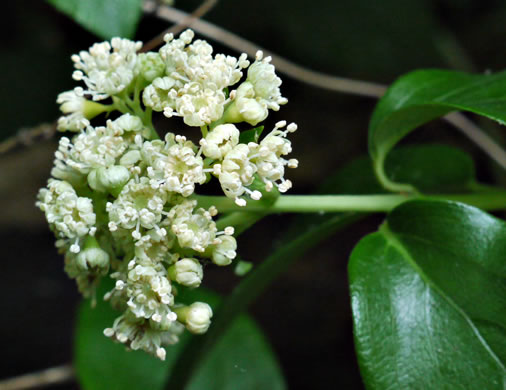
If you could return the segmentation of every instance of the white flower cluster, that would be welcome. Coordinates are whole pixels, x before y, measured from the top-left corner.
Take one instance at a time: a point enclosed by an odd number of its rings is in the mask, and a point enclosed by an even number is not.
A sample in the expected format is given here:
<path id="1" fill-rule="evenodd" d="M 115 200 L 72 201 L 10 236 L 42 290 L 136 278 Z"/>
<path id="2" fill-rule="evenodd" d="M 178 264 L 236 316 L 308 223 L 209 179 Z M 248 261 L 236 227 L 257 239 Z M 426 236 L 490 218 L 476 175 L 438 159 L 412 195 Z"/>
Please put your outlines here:
<path id="1" fill-rule="evenodd" d="M 229 265 L 236 256 L 237 245 L 231 225 L 220 232 L 214 219 L 219 211 L 213 206 L 207 209 L 200 207 L 196 189 L 216 177 L 225 195 L 244 207 L 249 199 L 257 200 L 276 187 L 282 193 L 293 185 L 284 177 L 285 167 L 295 168 L 298 160 L 285 158 L 292 151 L 288 135 L 296 130 L 298 126 L 281 121 L 264 138 L 258 138 L 263 128 L 240 131 L 236 123 L 255 125 L 266 118 L 269 110 L 277 110 L 287 101 L 280 94 L 281 80 L 276 76 L 274 66 L 259 53 L 251 66 L 244 53 L 238 58 L 213 53 L 212 47 L 203 40 L 193 41 L 194 33 L 188 29 L 176 39 L 168 35 L 164 46 L 157 52 L 138 54 L 141 43 L 118 38 L 93 45 L 90 49 L 72 57 L 76 68 L 73 78 L 84 82 L 86 89 L 79 87 L 59 95 L 57 100 L 64 115 L 58 121 L 59 130 L 77 132 L 72 138 L 61 137 L 48 185 L 39 192 L 37 205 L 44 213 L 57 239 L 57 245 L 65 255 L 65 271 L 77 281 L 80 292 L 93 298 L 99 281 L 108 273 L 115 282 L 115 287 L 103 297 L 122 313 L 104 334 L 132 349 L 142 349 L 164 360 L 166 352 L 163 345 L 176 343 L 183 327 L 196 334 L 207 331 L 213 314 L 209 305 L 199 302 L 186 306 L 177 302 L 178 287 L 197 288 L 204 277 L 203 264 L 212 263 L 221 266 Z M 202 137 L 195 143 L 186 135 L 169 132 L 160 140 L 151 120 L 153 110 L 169 117 L 181 117 L 187 126 L 201 126 Z M 105 113 L 113 119 L 101 120 L 106 126 L 100 126 L 100 115 Z M 240 81 L 247 67 L 247 79 L 235 87 Z"/>

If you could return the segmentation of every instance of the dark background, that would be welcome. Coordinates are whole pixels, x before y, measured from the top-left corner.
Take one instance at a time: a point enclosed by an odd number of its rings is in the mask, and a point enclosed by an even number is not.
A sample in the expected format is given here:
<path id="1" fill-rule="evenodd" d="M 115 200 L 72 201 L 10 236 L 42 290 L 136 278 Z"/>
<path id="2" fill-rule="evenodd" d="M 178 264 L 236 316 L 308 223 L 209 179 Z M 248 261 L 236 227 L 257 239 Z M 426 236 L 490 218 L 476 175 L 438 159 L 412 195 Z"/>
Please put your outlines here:
<path id="1" fill-rule="evenodd" d="M 417 68 L 437 67 L 480 72 L 502 70 L 506 61 L 506 2 L 499 0 L 312 0 L 266 0 L 244 1 L 222 0 L 205 18 L 301 65 L 334 75 L 388 84 L 401 74 Z M 41 213 L 34 206 L 36 193 L 48 178 L 56 143 L 53 138 L 0 156 L 0 333 L 2 337 L 0 379 L 66 363 L 72 360 L 73 321 L 79 298 L 75 285 L 63 272 L 63 261 L 54 248 L 54 242 Z M 251 308 L 251 312 L 265 331 L 278 356 L 290 389 L 324 388 L 361 389 L 362 385 L 353 349 L 352 327 L 346 269 L 348 255 L 361 236 L 376 229 L 382 216 L 373 216 L 322 244 L 293 265 Z M 53 121 L 58 115 L 57 94 L 74 86 L 70 56 L 99 40 L 42 1 L 4 1 L 0 31 L 0 140 L 14 135 L 22 128 Z M 285 119 L 299 123 L 299 130 L 293 137 L 294 156 L 300 160 L 300 168 L 289 173 L 294 185 L 292 193 L 310 193 L 327 177 L 344 163 L 366 152 L 367 125 L 376 100 L 321 90 L 283 76 L 282 92 L 290 101 L 270 121 Z M 485 181 L 501 181 L 496 166 L 458 132 L 439 122 L 430 125 L 408 137 L 407 142 L 442 142 L 463 148 L 476 158 L 479 177 Z M 270 216 L 239 239 L 242 257 L 258 263 L 268 255 L 280 231 L 290 224 L 291 216 Z M 238 281 L 231 270 L 207 271 L 205 285 L 226 293 Z M 146 41 L 169 26 L 151 17 L 142 20 L 136 38 Z M 195 9 L 199 1 L 180 0 L 175 4 L 185 10 Z M 501 130 L 488 125 L 489 130 L 503 142 Z M 237 54 L 216 44 L 216 51 Z M 57 388 L 78 388 L 74 383 Z"/>

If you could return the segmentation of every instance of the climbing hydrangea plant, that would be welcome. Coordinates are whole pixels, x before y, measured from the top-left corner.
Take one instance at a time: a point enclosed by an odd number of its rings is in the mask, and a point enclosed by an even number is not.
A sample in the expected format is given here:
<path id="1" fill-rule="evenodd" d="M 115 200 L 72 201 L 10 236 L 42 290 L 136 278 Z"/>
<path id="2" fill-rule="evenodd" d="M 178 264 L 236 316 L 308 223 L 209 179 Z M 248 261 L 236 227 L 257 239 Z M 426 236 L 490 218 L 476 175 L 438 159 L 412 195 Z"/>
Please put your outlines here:
<path id="1" fill-rule="evenodd" d="M 287 101 L 280 93 L 281 82 L 269 60 L 259 51 L 251 65 L 244 53 L 237 58 L 220 54 L 213 55 L 213 48 L 205 40 L 193 40 L 195 34 L 188 29 L 177 38 L 168 33 L 159 52 L 139 53 L 143 43 L 117 38 L 96 45 L 71 57 L 75 67 L 73 78 L 85 85 L 60 94 L 57 100 L 64 115 L 58 119 L 58 130 L 77 133 L 71 138 L 61 137 L 47 187 L 40 190 L 37 205 L 45 214 L 50 227 L 57 238 L 56 245 L 65 256 L 65 271 L 75 280 L 82 295 L 96 299 L 95 290 L 101 278 L 107 275 L 116 280 L 115 287 L 103 297 L 122 313 L 103 333 L 134 350 L 141 349 L 164 360 L 166 355 L 164 345 L 176 343 L 184 327 L 194 334 L 207 332 L 213 314 L 210 306 L 202 301 L 186 306 L 177 302 L 178 285 L 196 288 L 202 283 L 204 265 L 211 263 L 220 266 L 229 265 L 236 256 L 237 245 L 232 225 L 219 230 L 214 219 L 220 211 L 214 206 L 200 207 L 194 191 L 216 177 L 226 197 L 242 207 L 270 192 L 286 192 L 293 184 L 284 177 L 286 168 L 297 168 L 297 160 L 284 158 L 292 151 L 288 135 L 298 129 L 294 123 L 278 122 L 270 132 L 261 139 L 243 136 L 236 123 L 256 126 L 267 118 L 270 110 L 279 110 Z M 159 126 L 165 137 L 161 140 L 152 122 L 153 111 L 162 113 L 167 118 L 181 118 L 185 126 L 172 124 L 178 131 L 164 125 Z M 197 143 L 191 140 L 191 127 L 199 127 L 201 134 Z M 256 135 L 264 128 L 256 128 Z"/>

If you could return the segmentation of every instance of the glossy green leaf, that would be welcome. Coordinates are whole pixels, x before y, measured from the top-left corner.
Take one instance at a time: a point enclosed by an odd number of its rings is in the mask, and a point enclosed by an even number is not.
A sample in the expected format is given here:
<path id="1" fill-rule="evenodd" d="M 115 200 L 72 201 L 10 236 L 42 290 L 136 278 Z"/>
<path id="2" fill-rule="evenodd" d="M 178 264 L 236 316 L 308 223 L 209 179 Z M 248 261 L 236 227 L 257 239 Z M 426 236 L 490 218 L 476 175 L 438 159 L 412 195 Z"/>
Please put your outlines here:
<path id="1" fill-rule="evenodd" d="M 385 172 L 384 164 L 386 157 L 395 144 L 417 127 L 452 111 L 460 110 L 475 113 L 497 121 L 502 124 L 506 124 L 506 72 L 491 74 L 476 75 L 459 72 L 439 70 L 423 70 L 410 73 L 397 80 L 380 100 L 375 110 L 369 126 L 369 151 L 374 163 L 374 169 L 379 179 L 386 188 L 396 191 L 411 190 L 412 186 L 395 183 Z"/>
<path id="2" fill-rule="evenodd" d="M 476 208 L 453 202 L 415 201 L 403 204 L 394 210 L 379 231 L 364 238 L 353 251 L 349 266 L 349 273 L 356 345 L 362 375 L 368 389 L 472 389 L 503 390 L 506 382 L 506 224 Z"/>
<path id="3" fill-rule="evenodd" d="M 109 303 L 99 300 L 96 308 L 91 308 L 88 301 L 83 302 L 80 308 L 77 326 L 75 350 L 75 365 L 80 384 L 84 390 L 128 390 L 147 389 L 154 390 L 163 388 L 185 345 L 193 338 L 186 332 L 178 344 L 166 348 L 167 354 L 165 363 L 141 351 L 126 351 L 124 346 L 113 342 L 103 335 L 103 329 L 110 326 L 119 313 L 111 309 Z M 249 317 L 242 315 L 236 319 L 201 366 L 192 379 L 189 390 L 212 389 L 256 389 L 261 388 L 284 389 L 285 385 L 279 366 L 267 342 L 259 329 Z M 202 290 L 184 290 L 179 295 L 180 302 L 190 303 L 198 300 L 207 302 L 215 308 L 220 300 L 216 295 Z M 107 289 L 102 287 L 98 297 Z"/>
<path id="4" fill-rule="evenodd" d="M 137 25 L 142 15 L 142 0 L 48 0 L 53 6 L 73 19 L 85 28 L 103 39 L 110 39 L 117 36 L 127 38 L 132 38 L 135 33 Z"/>

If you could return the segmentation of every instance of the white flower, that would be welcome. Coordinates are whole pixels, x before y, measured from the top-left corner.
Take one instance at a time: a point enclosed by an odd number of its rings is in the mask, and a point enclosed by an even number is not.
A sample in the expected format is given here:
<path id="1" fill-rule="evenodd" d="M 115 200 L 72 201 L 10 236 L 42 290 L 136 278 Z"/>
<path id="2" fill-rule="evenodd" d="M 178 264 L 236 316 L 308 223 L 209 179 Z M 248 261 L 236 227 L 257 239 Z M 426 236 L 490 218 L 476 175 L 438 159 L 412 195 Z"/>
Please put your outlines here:
<path id="1" fill-rule="evenodd" d="M 156 53 L 137 53 L 142 43 L 118 38 L 96 44 L 72 57 L 75 66 L 74 79 L 84 81 L 86 87 L 64 92 L 57 99 L 63 115 L 58 122 L 58 129 L 78 132 L 71 138 L 61 137 L 54 161 L 53 179 L 39 192 L 37 206 L 44 212 L 51 229 L 57 237 L 56 245 L 65 255 L 65 270 L 76 282 L 83 295 L 94 298 L 96 287 L 103 276 L 108 274 L 117 284 L 103 297 L 115 308 L 124 312 L 103 333 L 133 350 L 141 349 L 162 359 L 166 358 L 165 345 L 176 343 L 185 326 L 192 333 L 205 333 L 209 327 L 213 313 L 210 306 L 200 302 L 185 306 L 175 302 L 177 295 L 173 283 L 191 288 L 199 287 L 204 277 L 203 265 L 212 262 L 219 266 L 229 265 L 236 256 L 237 244 L 232 226 L 219 231 L 213 218 L 218 214 L 216 207 L 199 208 L 197 200 L 190 198 L 198 186 L 216 176 L 225 194 L 241 206 L 246 205 L 246 196 L 257 201 L 262 195 L 257 186 L 264 184 L 267 191 L 276 186 L 284 193 L 292 184 L 284 178 L 285 167 L 297 167 L 297 159 L 285 159 L 292 149 L 287 134 L 296 130 L 296 125 L 281 122 L 259 142 L 240 143 L 240 131 L 233 123 L 244 121 L 253 124 L 263 121 L 271 110 L 276 110 L 287 101 L 280 94 L 280 81 L 273 67 L 259 52 L 251 67 L 246 54 L 236 57 L 213 53 L 213 47 L 203 40 L 195 40 L 192 30 L 186 30 L 176 40 L 171 34 L 165 37 L 166 44 Z M 205 136 L 197 144 L 160 126 L 160 130 L 167 134 L 163 140 L 157 139 L 151 120 L 152 111 L 162 112 L 165 117 L 181 117 L 187 126 L 200 126 Z M 92 127 L 89 122 L 101 120 L 106 125 Z M 247 80 L 237 87 L 248 66 Z M 108 103 L 96 102 L 106 98 Z"/>
<path id="2" fill-rule="evenodd" d="M 72 239 L 74 243 L 70 248 L 71 252 L 78 253 L 80 249 L 79 243 L 79 239 L 95 231 L 96 216 L 93 210 L 92 200 L 84 197 L 78 197 L 75 191 L 70 184 L 64 181 L 49 179 L 47 188 L 40 189 L 38 196 L 37 206 L 45 213 L 47 221 L 54 230 L 58 237 Z"/>
<path id="3" fill-rule="evenodd" d="M 142 46 L 142 42 L 134 42 L 127 39 L 114 38 L 109 42 L 96 43 L 87 51 L 82 51 L 77 55 L 73 55 L 71 58 L 77 71 L 74 72 L 73 77 L 76 80 L 83 80 L 88 88 L 86 92 L 92 96 L 94 100 L 101 100 L 118 93 L 125 89 L 134 79 L 136 68 L 137 52 Z"/>
<path id="4" fill-rule="evenodd" d="M 295 132 L 297 128 L 296 124 L 292 123 L 286 127 L 286 131 L 280 130 L 286 126 L 286 121 L 281 121 L 276 124 L 274 129 L 265 137 L 255 149 L 255 153 L 251 157 L 251 161 L 257 166 L 257 172 L 260 177 L 266 184 L 266 190 L 269 192 L 273 185 L 277 186 L 280 192 L 285 192 L 292 187 L 291 181 L 284 179 L 285 166 L 292 168 L 296 168 L 299 162 L 295 159 L 286 160 L 283 156 L 289 154 L 292 150 L 290 141 L 286 138 L 289 133 Z"/>
<path id="5" fill-rule="evenodd" d="M 57 129 L 60 131 L 70 131 L 77 132 L 82 130 L 91 124 L 85 115 L 85 105 L 87 101 L 83 96 L 82 88 L 77 87 L 73 90 L 64 92 L 59 94 L 56 102 L 61 105 L 60 110 L 66 115 L 59 118 L 57 124 Z"/>
<path id="6" fill-rule="evenodd" d="M 141 238 L 140 227 L 148 229 L 158 228 L 157 224 L 161 221 L 163 208 L 166 201 L 166 197 L 164 193 L 152 188 L 147 177 L 141 177 L 138 183 L 133 179 L 126 184 L 116 200 L 112 202 L 107 203 L 106 209 L 109 214 L 109 219 L 113 224 L 108 228 L 115 230 L 114 226 L 118 226 L 126 229 L 135 229 L 131 234 L 137 240 Z"/>
<path id="7" fill-rule="evenodd" d="M 118 136 L 130 132 L 134 135 L 140 132 L 145 129 L 141 119 L 137 116 L 128 113 L 122 115 L 115 120 L 114 121 L 110 120 L 107 121 L 107 128 L 111 130 L 113 135 Z"/>
<path id="8" fill-rule="evenodd" d="M 185 123 L 189 126 L 195 126 L 199 127 L 210 123 L 219 119 L 223 115 L 225 100 L 225 96 L 224 91 L 206 88 L 200 83 L 193 82 L 186 85 L 177 92 L 183 95 L 176 100 L 176 109 L 178 114 L 182 116 Z M 168 117 L 172 116 L 171 111 Z"/>
<path id="9" fill-rule="evenodd" d="M 160 264 L 151 264 L 147 263 L 146 265 L 139 264 L 129 271 L 127 279 L 123 284 L 116 285 L 116 289 L 125 291 L 128 298 L 127 304 L 129 309 L 136 317 L 140 318 L 151 319 L 156 322 L 161 322 L 163 318 L 175 321 L 175 317 L 170 308 L 174 303 L 174 298 L 170 281 L 167 278 L 165 268 Z"/>
<path id="10" fill-rule="evenodd" d="M 172 221 L 171 230 L 177 237 L 179 245 L 184 248 L 190 248 L 198 252 L 204 252 L 209 245 L 213 244 L 216 237 L 217 230 L 215 222 L 212 219 L 213 214 L 213 209 L 207 211 L 202 208 L 195 210 L 197 202 L 193 200 L 186 200 L 179 204 L 174 206 L 167 215 L 168 219 Z"/>
<path id="11" fill-rule="evenodd" d="M 170 77 L 158 77 L 149 85 L 144 89 L 142 97 L 145 105 L 152 108 L 155 111 L 161 112 L 166 110 L 167 113 L 172 112 L 176 106 L 174 94 L 169 95 L 169 91 L 178 85 L 181 86 L 181 83 Z"/>
<path id="12" fill-rule="evenodd" d="M 222 188 L 226 196 L 236 200 L 237 204 L 239 197 L 245 193 L 253 193 L 246 187 L 252 184 L 257 169 L 256 165 L 251 162 L 249 156 L 251 151 L 248 145 L 244 144 L 239 144 L 226 154 L 220 167 L 219 180 Z"/>
<path id="13" fill-rule="evenodd" d="M 137 66 L 136 73 L 140 74 L 146 81 L 151 82 L 155 79 L 163 74 L 165 70 L 165 65 L 159 54 L 160 53 L 149 52 L 147 53 L 142 53 L 138 54 L 137 59 Z"/>
<path id="14" fill-rule="evenodd" d="M 274 65 L 270 64 L 271 58 L 269 57 L 263 58 L 263 53 L 260 51 L 257 52 L 256 60 L 248 69 L 248 75 L 247 79 L 254 87 L 256 98 L 261 100 L 268 108 L 275 111 L 279 110 L 279 106 L 287 103 L 287 99 L 281 96 L 280 90 L 281 80 L 276 74 Z"/>
<path id="15" fill-rule="evenodd" d="M 181 325 L 176 322 L 172 321 L 168 327 L 160 329 L 151 322 L 146 322 L 145 320 L 137 318 L 128 312 L 115 319 L 113 326 L 104 330 L 104 335 L 125 344 L 133 350 L 137 350 L 141 349 L 157 357 L 162 360 L 165 360 L 166 352 L 162 345 L 165 344 L 175 344 L 178 340 L 178 336 L 182 330 Z"/>
<path id="16" fill-rule="evenodd" d="M 154 188 L 161 188 L 165 190 L 178 193 L 186 197 L 192 194 L 195 189 L 195 184 L 202 184 L 206 181 L 206 176 L 203 170 L 203 159 L 195 154 L 196 147 L 191 141 L 187 141 L 185 137 L 179 136 L 175 137 L 171 134 L 166 135 L 166 143 L 164 144 L 159 141 L 145 142 L 142 151 L 144 156 L 151 166 L 146 170 L 151 184 Z"/>
<path id="17" fill-rule="evenodd" d="M 224 124 L 216 126 L 212 131 L 211 130 L 205 138 L 200 141 L 203 153 L 205 156 L 213 159 L 220 160 L 238 144 L 240 133 L 234 124 Z"/>
<path id="18" fill-rule="evenodd" d="M 246 81 L 240 85 L 236 92 L 235 105 L 243 120 L 254 125 L 264 120 L 268 114 L 268 109 L 279 111 L 280 105 L 287 104 L 287 99 L 281 96 L 280 88 L 281 80 L 275 73 L 275 67 L 270 63 L 271 57 L 263 58 L 263 52 L 257 51 L 256 60 L 248 69 L 248 76 Z"/>
<path id="19" fill-rule="evenodd" d="M 242 75 L 242 69 L 249 65 L 245 53 L 238 58 L 219 54 L 213 57 L 213 49 L 206 41 L 198 40 L 190 44 L 194 35 L 190 29 L 180 35 L 179 39 L 173 39 L 173 35 L 167 35 L 165 39 L 166 43 L 160 50 L 160 55 L 166 65 L 165 74 L 172 79 L 174 84 L 170 88 L 168 95 L 159 95 L 155 88 L 150 89 L 144 98 L 148 105 L 154 104 L 158 109 L 161 104 L 155 105 L 158 101 L 168 101 L 166 96 L 170 97 L 169 102 L 164 109 L 164 114 L 169 117 L 176 115 L 173 111 L 177 111 L 177 115 L 182 116 L 186 124 L 190 126 L 202 126 L 217 120 L 222 116 L 226 100 L 224 89 L 238 82 Z"/>
<path id="20" fill-rule="evenodd" d="M 268 115 L 268 106 L 260 99 L 255 99 L 256 95 L 254 87 L 251 82 L 246 81 L 240 85 L 236 91 L 235 98 L 235 106 L 240 115 L 242 120 L 246 121 L 252 125 L 256 125 L 266 119 Z"/>
<path id="21" fill-rule="evenodd" d="M 211 256 L 213 263 L 220 266 L 224 266 L 229 265 L 236 256 L 237 243 L 234 237 L 230 235 L 226 235 L 219 238 L 219 243 L 212 247 L 212 256 Z"/>
<path id="22" fill-rule="evenodd" d="M 165 228 L 155 229 L 148 230 L 142 237 L 141 240 L 136 242 L 134 251 L 136 260 L 141 263 L 151 262 L 154 263 L 164 263 L 171 264 L 178 260 L 179 254 L 169 251 L 173 246 L 175 239 L 174 235 L 170 234 Z"/>
<path id="23" fill-rule="evenodd" d="M 67 137 L 62 137 L 59 142 L 59 146 L 58 150 L 55 154 L 55 166 L 52 172 L 53 176 L 63 179 L 67 179 L 67 175 L 71 175 L 75 172 L 79 174 L 88 174 L 93 168 L 107 167 L 115 165 L 117 159 L 126 151 L 129 146 L 129 142 L 121 136 L 116 134 L 110 127 L 101 127 L 93 128 L 89 126 L 86 130 L 73 138 L 73 144 Z"/>

